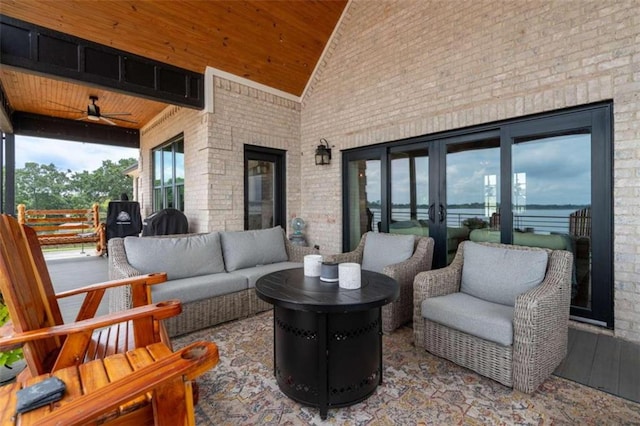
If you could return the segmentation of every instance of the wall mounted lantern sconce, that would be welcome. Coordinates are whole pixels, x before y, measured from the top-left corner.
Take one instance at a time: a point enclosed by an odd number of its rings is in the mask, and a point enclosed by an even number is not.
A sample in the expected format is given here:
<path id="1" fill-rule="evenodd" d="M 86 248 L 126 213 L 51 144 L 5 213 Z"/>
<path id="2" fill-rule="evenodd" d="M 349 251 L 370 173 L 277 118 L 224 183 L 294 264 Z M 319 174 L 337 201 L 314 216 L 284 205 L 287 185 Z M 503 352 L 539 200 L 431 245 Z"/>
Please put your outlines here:
<path id="1" fill-rule="evenodd" d="M 317 146 L 315 153 L 315 165 L 326 165 L 330 164 L 331 156 L 331 149 L 326 139 L 322 138 L 320 140 L 320 145 Z"/>

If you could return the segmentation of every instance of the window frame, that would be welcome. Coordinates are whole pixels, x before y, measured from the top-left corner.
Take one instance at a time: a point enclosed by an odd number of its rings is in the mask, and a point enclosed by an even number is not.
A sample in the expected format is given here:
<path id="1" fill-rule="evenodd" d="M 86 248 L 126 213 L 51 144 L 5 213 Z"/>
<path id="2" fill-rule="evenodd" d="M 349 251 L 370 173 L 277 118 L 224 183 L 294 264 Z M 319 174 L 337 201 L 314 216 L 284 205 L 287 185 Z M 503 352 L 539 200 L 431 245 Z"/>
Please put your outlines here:
<path id="1" fill-rule="evenodd" d="M 184 157 L 184 134 L 182 133 L 173 137 L 164 143 L 151 149 L 152 170 L 150 178 L 151 182 L 152 208 L 153 212 L 168 208 L 176 208 L 177 210 L 184 211 L 185 177 L 181 177 L 183 182 L 179 183 L 176 177 L 177 161 L 177 153 L 182 154 L 182 169 L 185 170 Z M 164 164 L 166 148 L 171 146 L 171 163 L 170 167 L 172 175 L 170 179 L 170 184 L 166 184 L 166 179 L 163 173 L 168 167 Z M 166 196 L 169 190 L 172 195 L 171 204 Z M 161 176 L 157 178 L 156 173 L 159 167 Z M 158 164 L 157 154 L 159 154 L 160 164 Z M 181 145 L 182 151 L 176 150 Z M 162 199 L 158 201 L 158 193 Z M 160 185 L 155 185 L 158 180 Z"/>

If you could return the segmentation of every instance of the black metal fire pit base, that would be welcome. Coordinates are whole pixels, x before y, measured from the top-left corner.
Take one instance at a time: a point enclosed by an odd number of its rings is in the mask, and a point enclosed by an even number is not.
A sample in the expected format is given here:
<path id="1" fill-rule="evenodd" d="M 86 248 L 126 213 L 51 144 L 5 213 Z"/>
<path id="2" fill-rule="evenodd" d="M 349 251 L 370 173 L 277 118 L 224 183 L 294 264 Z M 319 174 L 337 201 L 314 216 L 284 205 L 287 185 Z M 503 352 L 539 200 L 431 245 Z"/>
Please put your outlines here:
<path id="1" fill-rule="evenodd" d="M 294 310 L 276 306 L 274 310 L 274 355 L 275 375 L 280 389 L 289 397 L 303 404 L 318 407 L 322 419 L 326 419 L 328 408 L 347 406 L 362 401 L 372 394 L 382 379 L 382 346 L 381 311 L 379 307 L 366 310 L 343 313 L 322 313 Z"/>

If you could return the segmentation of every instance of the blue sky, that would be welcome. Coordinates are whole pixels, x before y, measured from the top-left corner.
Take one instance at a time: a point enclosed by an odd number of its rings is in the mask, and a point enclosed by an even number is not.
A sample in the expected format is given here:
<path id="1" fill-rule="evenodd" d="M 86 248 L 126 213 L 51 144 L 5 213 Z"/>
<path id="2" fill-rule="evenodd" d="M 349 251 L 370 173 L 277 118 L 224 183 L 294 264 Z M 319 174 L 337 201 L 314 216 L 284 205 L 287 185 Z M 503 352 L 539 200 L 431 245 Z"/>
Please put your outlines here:
<path id="1" fill-rule="evenodd" d="M 526 186 L 525 191 L 527 204 L 568 204 L 585 205 L 591 203 L 591 157 L 590 152 L 591 140 L 589 134 L 577 134 L 537 139 L 517 144 L 513 148 L 513 172 L 526 174 Z M 500 176 L 500 165 L 499 148 L 472 151 L 465 151 L 447 156 L 447 204 L 459 204 L 477 202 L 483 202 L 485 189 L 483 176 L 490 175 Z M 394 203 L 409 203 L 410 180 L 408 173 L 408 162 L 400 160 L 399 164 L 406 164 L 392 173 Z M 368 161 L 367 166 L 367 183 L 366 190 L 369 201 L 380 201 L 380 167 L 377 161 Z M 419 203 L 428 204 L 428 197 L 426 193 L 428 186 L 428 164 L 424 160 L 417 165 L 416 178 L 424 192 L 417 194 Z"/>
<path id="2" fill-rule="evenodd" d="M 100 167 L 103 161 L 108 159 L 115 162 L 123 158 L 139 158 L 139 149 L 126 148 L 78 142 L 74 142 L 23 136 L 16 136 L 16 168 L 23 168 L 26 162 L 35 162 L 41 164 L 54 164 L 59 170 L 85 171 L 92 171 Z"/>

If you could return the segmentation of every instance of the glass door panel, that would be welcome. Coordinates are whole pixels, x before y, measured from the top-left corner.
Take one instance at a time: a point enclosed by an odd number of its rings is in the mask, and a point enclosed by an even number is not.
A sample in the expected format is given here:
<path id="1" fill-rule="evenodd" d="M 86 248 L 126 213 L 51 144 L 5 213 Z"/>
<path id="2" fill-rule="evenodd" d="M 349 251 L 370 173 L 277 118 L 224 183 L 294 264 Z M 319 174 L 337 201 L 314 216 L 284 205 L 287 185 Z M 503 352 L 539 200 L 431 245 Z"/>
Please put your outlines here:
<path id="1" fill-rule="evenodd" d="M 273 220 L 275 208 L 275 166 L 274 162 L 259 160 L 248 160 L 248 230 L 265 229 L 273 227 Z"/>
<path id="2" fill-rule="evenodd" d="M 390 203 L 391 207 L 389 227 L 389 233 L 404 234 L 411 234 L 421 236 L 429 236 L 429 224 L 428 220 L 429 200 L 429 158 L 427 149 L 419 149 L 415 150 L 394 152 L 390 154 L 391 165 L 390 174 Z"/>
<path id="3" fill-rule="evenodd" d="M 592 300 L 591 277 L 591 133 L 582 133 L 530 139 L 516 139 L 512 148 L 512 188 L 513 244 L 567 250 L 574 253 L 574 264 L 572 280 L 572 305 L 590 309 Z"/>
<path id="4" fill-rule="evenodd" d="M 285 159 L 286 151 L 263 147 L 248 145 L 244 145 L 244 152 L 244 229 L 249 230 L 267 229 L 279 225 L 286 229 L 286 206 L 285 202 L 286 174 L 286 168 Z"/>
<path id="5" fill-rule="evenodd" d="M 382 220 L 382 198 L 381 158 L 369 157 L 362 159 L 355 159 L 347 162 L 347 211 L 348 211 L 346 228 L 348 232 L 346 244 L 346 251 L 353 250 L 358 244 L 363 234 L 369 231 L 380 232 Z"/>
<path id="6" fill-rule="evenodd" d="M 446 147 L 446 209 L 440 201 L 436 207 L 436 221 L 441 222 L 446 222 L 446 264 L 451 263 L 457 250 L 458 245 L 472 236 L 474 240 L 500 242 L 499 216 L 498 212 L 500 201 L 500 137 L 492 137 L 482 140 L 457 143 L 448 143 Z"/>

